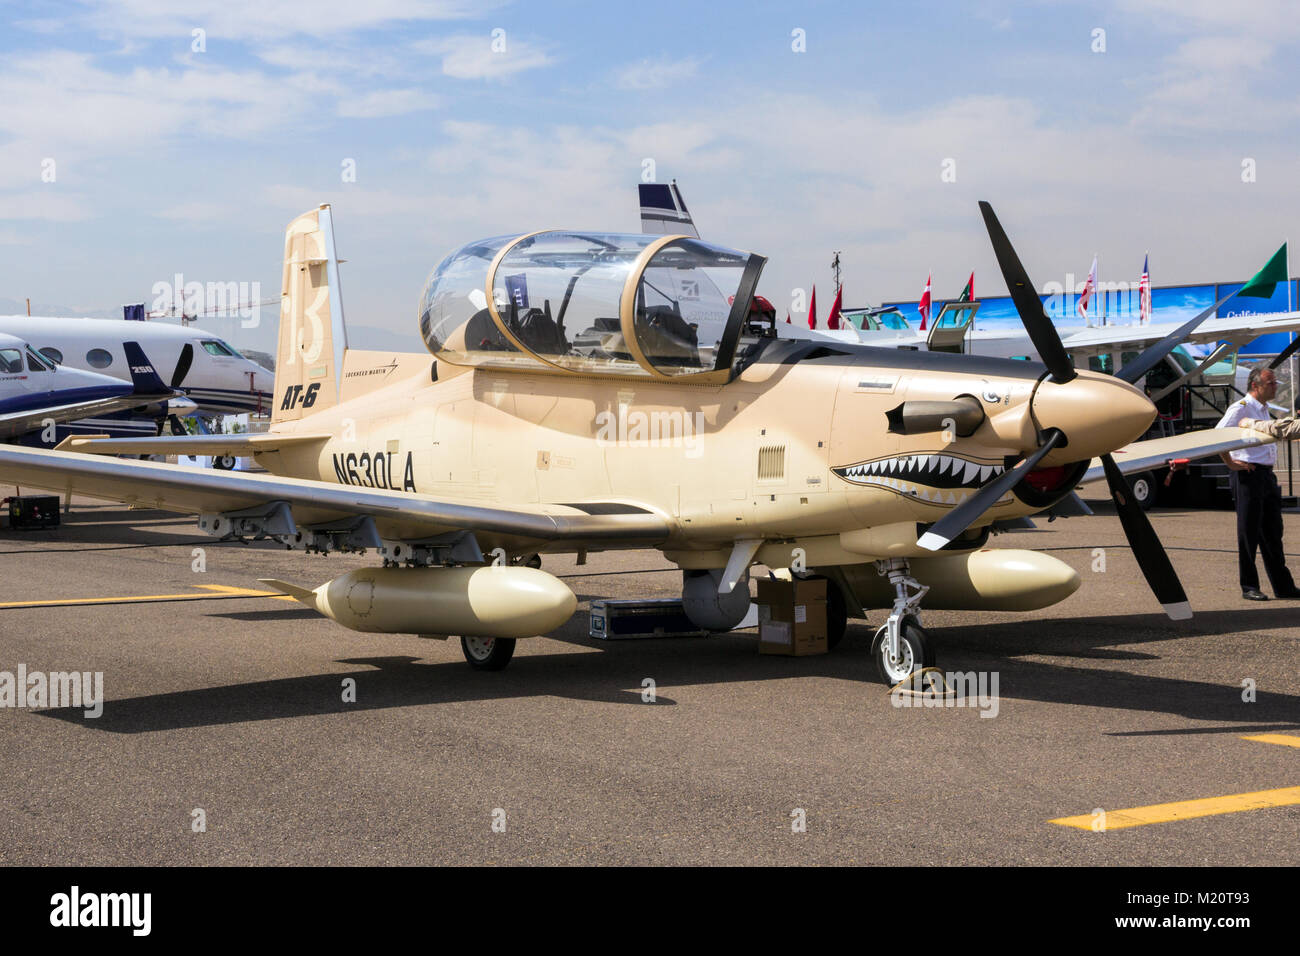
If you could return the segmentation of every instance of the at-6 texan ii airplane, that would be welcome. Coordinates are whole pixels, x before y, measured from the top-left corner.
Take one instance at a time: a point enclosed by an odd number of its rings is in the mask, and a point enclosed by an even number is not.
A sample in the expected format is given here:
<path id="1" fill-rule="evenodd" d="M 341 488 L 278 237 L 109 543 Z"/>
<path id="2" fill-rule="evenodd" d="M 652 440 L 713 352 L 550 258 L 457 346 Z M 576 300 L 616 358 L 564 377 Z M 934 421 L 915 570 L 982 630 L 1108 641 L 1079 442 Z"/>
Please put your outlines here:
<path id="1" fill-rule="evenodd" d="M 383 565 L 351 571 L 315 588 L 268 582 L 343 625 L 361 631 L 459 637 L 471 665 L 492 671 L 508 664 L 517 639 L 545 633 L 571 617 L 577 598 L 561 580 L 521 561 L 535 553 L 657 548 L 682 569 L 684 609 L 697 625 L 720 632 L 741 623 L 750 605 L 748 574 L 753 563 L 828 578 L 831 645 L 843 635 L 846 618 L 889 609 L 872 645 L 880 675 L 893 684 L 934 661 L 919 608 L 1031 611 L 1055 604 L 1080 586 L 1074 569 L 1039 551 L 985 549 L 992 525 L 1068 505 L 1090 470 L 1105 475 L 1133 552 L 1158 601 L 1173 619 L 1191 615 L 1178 577 L 1122 474 L 1166 458 L 1205 455 L 1267 439 L 1253 432 L 1211 431 L 1131 445 L 1153 421 L 1155 406 L 1133 384 L 1180 341 L 1178 332 L 1153 345 L 1115 376 L 1074 370 L 992 208 L 980 204 L 999 263 L 1043 363 L 784 339 L 748 319 L 764 258 L 685 236 L 546 231 L 476 241 L 447 256 L 432 273 L 419 300 L 419 330 L 432 356 L 347 351 L 329 205 L 296 218 L 286 236 L 273 424 L 269 434 L 125 440 L 74 438 L 53 451 L 0 448 L 0 480 L 197 515 L 201 529 L 222 538 L 267 538 L 317 552 L 376 549 Z M 100 455 L 165 453 L 253 455 L 271 475 L 197 471 Z"/>

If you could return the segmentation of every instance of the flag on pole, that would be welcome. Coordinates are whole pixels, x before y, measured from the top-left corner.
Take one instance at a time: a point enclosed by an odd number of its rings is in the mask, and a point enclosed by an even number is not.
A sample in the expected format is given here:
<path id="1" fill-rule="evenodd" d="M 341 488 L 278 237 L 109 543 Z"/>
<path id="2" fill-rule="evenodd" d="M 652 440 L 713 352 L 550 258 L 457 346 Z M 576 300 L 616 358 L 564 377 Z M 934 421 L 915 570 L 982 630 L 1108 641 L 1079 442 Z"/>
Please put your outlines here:
<path id="1" fill-rule="evenodd" d="M 928 321 L 930 317 L 932 304 L 931 301 L 931 274 L 927 273 L 927 282 L 926 282 L 922 296 L 918 304 L 918 309 L 921 319 L 920 326 L 920 330 L 926 330 Z"/>
<path id="2" fill-rule="evenodd" d="M 974 300 L 973 279 L 973 272 L 972 272 L 964 289 L 959 297 L 958 302 L 969 302 Z"/>
<path id="3" fill-rule="evenodd" d="M 836 288 L 838 290 L 828 317 L 828 328 L 834 330 L 840 329 L 842 294 L 842 286 Z"/>
<path id="4" fill-rule="evenodd" d="M 1151 316 L 1151 289 L 1149 271 L 1149 252 L 1144 257 L 1144 263 L 1143 272 L 1139 281 L 1139 314 L 1140 325 L 1149 323 Z"/>
<path id="5" fill-rule="evenodd" d="M 789 312 L 789 310 L 787 313 L 786 324 L 791 324 L 791 316 Z"/>
<path id="6" fill-rule="evenodd" d="M 1096 288 L 1097 264 L 1097 257 L 1094 257 L 1090 272 L 1083 291 L 1079 297 L 1077 305 L 1077 311 L 1087 322 L 1089 305 Z"/>
<path id="7" fill-rule="evenodd" d="M 816 329 L 816 314 L 815 291 L 815 283 L 813 284 L 808 316 L 808 327 L 811 329 Z"/>
<path id="8" fill-rule="evenodd" d="M 1287 281 L 1287 244 L 1285 241 L 1264 267 L 1257 273 L 1237 292 L 1237 296 L 1263 298 L 1270 298 L 1274 295 L 1276 283 Z"/>

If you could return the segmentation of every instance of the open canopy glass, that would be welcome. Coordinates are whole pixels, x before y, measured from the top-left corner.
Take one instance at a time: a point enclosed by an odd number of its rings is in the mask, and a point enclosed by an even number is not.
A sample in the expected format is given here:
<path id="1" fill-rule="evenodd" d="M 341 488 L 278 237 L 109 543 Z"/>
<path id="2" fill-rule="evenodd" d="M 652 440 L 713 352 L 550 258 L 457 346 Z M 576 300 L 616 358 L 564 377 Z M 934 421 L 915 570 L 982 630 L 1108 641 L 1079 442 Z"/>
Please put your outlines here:
<path id="1" fill-rule="evenodd" d="M 478 241 L 448 256 L 431 275 L 420 300 L 420 329 L 427 346 L 438 358 L 454 364 L 601 375 L 629 375 L 661 379 L 707 375 L 710 381 L 730 378 L 763 258 L 680 236 L 550 231 Z"/>

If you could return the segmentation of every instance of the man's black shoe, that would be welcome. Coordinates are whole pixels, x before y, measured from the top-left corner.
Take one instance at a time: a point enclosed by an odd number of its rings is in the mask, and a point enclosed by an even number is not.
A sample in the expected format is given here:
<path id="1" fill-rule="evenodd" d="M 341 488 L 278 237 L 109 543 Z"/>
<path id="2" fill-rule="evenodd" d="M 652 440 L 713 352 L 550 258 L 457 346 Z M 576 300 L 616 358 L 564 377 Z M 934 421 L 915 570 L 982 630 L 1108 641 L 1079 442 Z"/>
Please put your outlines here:
<path id="1" fill-rule="evenodd" d="M 1244 589 L 1242 592 L 1242 597 L 1247 600 L 1256 601 L 1267 601 L 1269 598 L 1257 589 Z"/>
<path id="2" fill-rule="evenodd" d="M 1300 588 L 1293 588 L 1287 591 L 1277 592 L 1276 597 L 1280 599 L 1284 599 L 1295 600 L 1300 599 Z"/>

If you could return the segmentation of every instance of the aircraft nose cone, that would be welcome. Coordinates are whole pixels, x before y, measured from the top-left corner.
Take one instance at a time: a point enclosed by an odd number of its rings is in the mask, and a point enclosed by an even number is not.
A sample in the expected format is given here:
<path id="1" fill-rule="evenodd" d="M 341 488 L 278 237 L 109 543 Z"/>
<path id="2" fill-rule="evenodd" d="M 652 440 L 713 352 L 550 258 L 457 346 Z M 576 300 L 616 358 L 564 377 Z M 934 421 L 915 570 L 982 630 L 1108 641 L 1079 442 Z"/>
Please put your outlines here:
<path id="1" fill-rule="evenodd" d="M 1064 384 L 1046 381 L 1041 384 L 1033 400 L 1033 411 L 1041 427 L 1061 429 L 1069 444 L 1060 454 L 1062 460 L 1076 461 L 1105 454 L 1138 439 L 1150 426 L 1155 417 L 1156 408 L 1149 398 L 1134 386 L 1114 377 L 1090 372 L 1080 372 L 1076 378 Z"/>

